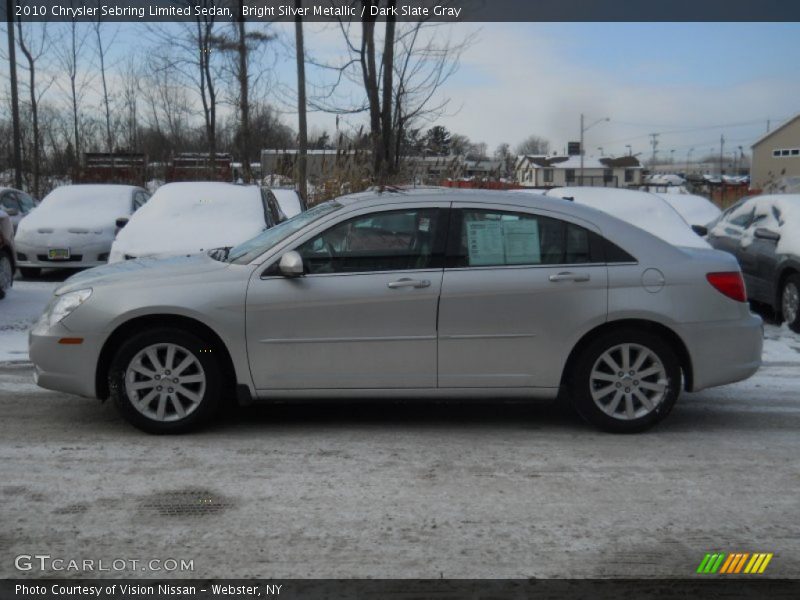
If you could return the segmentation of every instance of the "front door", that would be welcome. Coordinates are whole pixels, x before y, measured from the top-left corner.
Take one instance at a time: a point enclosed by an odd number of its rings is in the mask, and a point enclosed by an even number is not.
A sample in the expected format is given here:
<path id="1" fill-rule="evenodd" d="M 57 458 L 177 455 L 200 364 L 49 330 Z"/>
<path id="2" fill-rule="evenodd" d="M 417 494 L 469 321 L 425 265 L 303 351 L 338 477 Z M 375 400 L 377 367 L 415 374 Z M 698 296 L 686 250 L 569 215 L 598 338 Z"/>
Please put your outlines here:
<path id="1" fill-rule="evenodd" d="M 439 388 L 523 387 L 558 387 L 562 369 L 569 351 L 586 330 L 605 321 L 607 314 L 607 270 L 597 235 L 580 225 L 555 218 L 521 211 L 517 208 L 502 209 L 464 205 L 458 210 L 454 204 L 447 260 L 440 303 L 439 338 Z"/>
<path id="2" fill-rule="evenodd" d="M 436 388 L 437 307 L 441 286 L 447 206 L 428 203 L 424 206 L 396 205 L 351 216 L 300 242 L 295 249 L 302 255 L 306 271 L 305 277 L 285 278 L 269 267 L 255 271 L 249 286 L 247 298 L 247 346 L 253 378 L 258 390 L 406 388 Z"/>

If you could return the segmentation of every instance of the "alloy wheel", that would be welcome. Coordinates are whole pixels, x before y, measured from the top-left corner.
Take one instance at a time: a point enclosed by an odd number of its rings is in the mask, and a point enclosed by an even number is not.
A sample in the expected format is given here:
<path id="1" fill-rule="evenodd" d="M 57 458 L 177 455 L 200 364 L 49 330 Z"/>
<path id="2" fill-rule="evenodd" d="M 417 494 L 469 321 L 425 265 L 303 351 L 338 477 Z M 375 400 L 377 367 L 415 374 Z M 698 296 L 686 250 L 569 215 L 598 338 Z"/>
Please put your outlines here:
<path id="1" fill-rule="evenodd" d="M 619 420 L 631 420 L 640 418 L 653 412 L 663 401 L 668 391 L 668 377 L 666 369 L 657 354 L 643 345 L 632 343 L 624 343 L 609 348 L 595 361 L 590 374 L 590 393 L 595 404 L 606 414 Z"/>
<path id="2" fill-rule="evenodd" d="M 186 417 L 196 410 L 202 401 L 206 390 L 206 375 L 198 358 L 184 347 L 170 343 L 160 343 L 148 346 L 139 351 L 130 361 L 125 374 L 125 392 L 135 409 L 150 419 L 163 422 L 176 421 Z"/>

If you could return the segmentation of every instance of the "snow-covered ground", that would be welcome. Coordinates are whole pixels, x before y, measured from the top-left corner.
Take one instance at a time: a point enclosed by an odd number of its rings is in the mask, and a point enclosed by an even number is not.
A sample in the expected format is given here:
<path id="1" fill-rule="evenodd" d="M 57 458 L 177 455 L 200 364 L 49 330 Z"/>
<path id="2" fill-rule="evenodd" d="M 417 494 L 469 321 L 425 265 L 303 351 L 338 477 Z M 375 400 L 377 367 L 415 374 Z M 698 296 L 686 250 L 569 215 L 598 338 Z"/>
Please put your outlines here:
<path id="1" fill-rule="evenodd" d="M 40 315 L 52 296 L 52 292 L 59 282 L 45 281 L 21 281 L 17 280 L 4 300 L 0 300 L 0 364 L 11 362 L 24 362 L 28 361 L 27 346 L 27 332 Z M 784 324 L 779 326 L 765 322 L 765 334 L 763 358 L 766 365 L 787 363 L 800 365 L 800 334 L 795 334 Z"/>
<path id="2" fill-rule="evenodd" d="M 0 301 L 0 363 L 9 362 L 24 362 L 28 360 L 28 331 L 41 314 L 52 296 L 52 292 L 59 282 L 45 281 L 21 281 L 17 280 L 8 292 L 6 298 Z"/>

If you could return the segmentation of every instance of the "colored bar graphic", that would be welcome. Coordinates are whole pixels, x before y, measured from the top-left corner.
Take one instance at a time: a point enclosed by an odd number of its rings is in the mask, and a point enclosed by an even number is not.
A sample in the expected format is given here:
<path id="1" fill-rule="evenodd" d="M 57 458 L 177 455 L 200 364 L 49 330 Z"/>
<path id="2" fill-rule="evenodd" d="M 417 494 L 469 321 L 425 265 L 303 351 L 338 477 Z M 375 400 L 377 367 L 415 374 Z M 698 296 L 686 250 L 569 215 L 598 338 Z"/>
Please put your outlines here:
<path id="1" fill-rule="evenodd" d="M 774 555 L 773 553 L 740 553 L 706 553 L 700 564 L 697 568 L 696 573 L 703 574 L 759 574 L 763 573 Z"/>

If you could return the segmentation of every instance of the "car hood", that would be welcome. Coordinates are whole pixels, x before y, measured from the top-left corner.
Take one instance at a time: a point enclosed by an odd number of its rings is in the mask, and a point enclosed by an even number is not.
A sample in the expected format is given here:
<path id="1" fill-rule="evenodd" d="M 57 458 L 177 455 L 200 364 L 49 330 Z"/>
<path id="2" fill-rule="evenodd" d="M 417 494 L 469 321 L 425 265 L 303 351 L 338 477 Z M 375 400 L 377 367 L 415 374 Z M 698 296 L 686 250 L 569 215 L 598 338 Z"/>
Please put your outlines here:
<path id="1" fill-rule="evenodd" d="M 190 277 L 200 274 L 227 268 L 230 264 L 212 259 L 206 253 L 166 258 L 146 258 L 131 260 L 100 266 L 80 272 L 64 281 L 54 292 L 58 295 L 80 289 L 107 285 L 120 284 L 127 285 L 166 279 L 173 280 L 177 278 Z"/>

